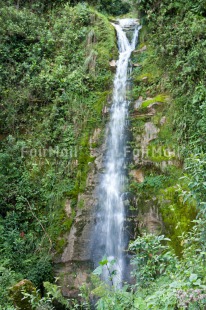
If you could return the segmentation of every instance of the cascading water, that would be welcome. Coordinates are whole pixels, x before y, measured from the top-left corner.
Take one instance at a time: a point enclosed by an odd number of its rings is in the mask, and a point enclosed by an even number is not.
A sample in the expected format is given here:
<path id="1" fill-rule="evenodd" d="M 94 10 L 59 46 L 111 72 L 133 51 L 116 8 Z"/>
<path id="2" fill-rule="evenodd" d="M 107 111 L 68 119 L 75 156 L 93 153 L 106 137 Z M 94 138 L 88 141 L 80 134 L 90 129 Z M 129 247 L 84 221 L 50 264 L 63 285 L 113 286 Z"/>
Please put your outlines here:
<path id="1" fill-rule="evenodd" d="M 106 144 L 107 148 L 105 156 L 104 171 L 100 179 L 100 184 L 97 190 L 99 209 L 97 215 L 97 220 L 94 239 L 95 246 L 94 247 L 94 258 L 96 265 L 101 259 L 105 255 L 108 261 L 113 263 L 112 269 L 116 271 L 116 275 L 114 276 L 112 281 L 115 286 L 121 286 L 125 264 L 124 251 L 126 247 L 126 240 L 124 230 L 125 212 L 124 207 L 123 194 L 126 174 L 125 171 L 126 160 L 125 155 L 126 139 L 127 119 L 129 104 L 126 93 L 127 92 L 129 60 L 132 52 L 135 48 L 138 35 L 139 27 L 135 19 L 123 19 L 118 21 L 118 24 L 113 24 L 116 30 L 118 39 L 119 55 L 114 83 L 113 98 L 110 115 L 110 121 L 108 127 Z M 103 270 L 103 279 L 109 283 L 112 270 L 110 270 L 105 266 Z M 132 39 L 130 43 L 126 34 L 128 30 L 132 33 Z"/>

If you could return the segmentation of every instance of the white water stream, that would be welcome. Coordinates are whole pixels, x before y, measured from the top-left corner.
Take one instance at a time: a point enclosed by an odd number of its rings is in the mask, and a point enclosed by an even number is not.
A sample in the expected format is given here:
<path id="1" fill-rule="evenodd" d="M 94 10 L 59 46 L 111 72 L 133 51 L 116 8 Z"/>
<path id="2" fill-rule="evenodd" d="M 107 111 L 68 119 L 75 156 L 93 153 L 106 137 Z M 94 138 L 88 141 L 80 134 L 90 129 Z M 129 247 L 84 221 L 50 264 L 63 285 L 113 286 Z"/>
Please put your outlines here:
<path id="1" fill-rule="evenodd" d="M 129 66 L 129 60 L 132 52 L 135 48 L 138 36 L 139 27 L 135 19 L 123 19 L 118 21 L 118 24 L 113 24 L 116 30 L 118 39 L 119 57 L 114 82 L 113 97 L 106 141 L 107 150 L 104 158 L 105 162 L 104 169 L 98 190 L 99 210 L 98 209 L 96 229 L 95 232 L 98 236 L 94 236 L 96 250 L 98 253 L 98 258 L 100 261 L 105 254 L 109 262 L 116 260 L 109 272 L 116 269 L 116 273 L 112 281 L 115 286 L 121 286 L 125 266 L 124 251 L 126 247 L 126 241 L 124 229 L 125 214 L 123 196 L 125 181 L 125 169 L 126 161 L 125 154 L 127 121 L 129 102 L 127 99 L 127 86 Z M 103 278 L 106 282 L 110 282 L 110 275 L 105 265 L 103 272 Z M 127 32 L 132 34 L 132 38 L 131 43 L 127 37 Z"/>

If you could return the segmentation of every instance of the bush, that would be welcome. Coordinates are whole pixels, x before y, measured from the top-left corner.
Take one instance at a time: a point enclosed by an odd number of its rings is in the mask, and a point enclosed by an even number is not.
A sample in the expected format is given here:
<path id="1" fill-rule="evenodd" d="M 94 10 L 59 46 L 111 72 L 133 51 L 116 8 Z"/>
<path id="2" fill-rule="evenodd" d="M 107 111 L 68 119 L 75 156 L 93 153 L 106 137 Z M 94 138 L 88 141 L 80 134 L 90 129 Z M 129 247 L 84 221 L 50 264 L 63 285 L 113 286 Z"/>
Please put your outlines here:
<path id="1" fill-rule="evenodd" d="M 145 287 L 153 281 L 155 281 L 157 278 L 166 273 L 166 269 L 169 268 L 170 270 L 175 267 L 176 257 L 169 251 L 169 247 L 165 243 L 170 240 L 162 236 L 157 236 L 150 234 L 146 234 L 146 235 L 139 237 L 133 242 L 129 246 L 129 250 L 136 254 L 132 260 L 132 264 L 135 270 L 133 274 L 136 278 L 138 286 Z"/>

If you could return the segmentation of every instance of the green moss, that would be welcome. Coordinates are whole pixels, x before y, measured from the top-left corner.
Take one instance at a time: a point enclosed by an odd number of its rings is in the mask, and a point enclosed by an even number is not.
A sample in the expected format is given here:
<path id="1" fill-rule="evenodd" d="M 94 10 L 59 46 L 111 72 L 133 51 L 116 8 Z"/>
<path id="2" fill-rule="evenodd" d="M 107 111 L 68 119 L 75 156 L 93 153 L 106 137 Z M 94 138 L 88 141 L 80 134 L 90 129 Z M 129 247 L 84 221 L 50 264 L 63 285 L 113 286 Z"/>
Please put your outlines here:
<path id="1" fill-rule="evenodd" d="M 95 109 L 99 116 L 103 115 L 102 114 L 102 109 L 103 109 L 106 104 L 107 106 L 108 101 L 108 97 L 111 93 L 111 90 L 103 92 L 101 92 L 97 93 L 97 99 L 93 106 L 94 110 Z"/>
<path id="2" fill-rule="evenodd" d="M 24 293 L 31 295 L 33 299 L 38 300 L 40 300 L 40 297 L 37 292 L 36 289 L 32 283 L 32 282 L 26 279 L 25 279 L 16 284 L 11 288 L 10 289 L 10 296 L 14 304 L 17 309 L 26 310 L 31 310 L 30 296 L 25 298 Z"/>
<path id="3" fill-rule="evenodd" d="M 167 161 L 174 159 L 176 159 L 176 153 L 173 149 L 169 149 L 167 146 L 154 144 L 150 143 L 148 146 L 148 158 L 154 162 L 158 162 Z"/>
<path id="4" fill-rule="evenodd" d="M 142 107 L 145 108 L 152 104 L 157 102 L 164 103 L 166 101 L 167 97 L 165 94 L 160 94 L 155 97 L 151 99 L 149 99 L 145 101 L 142 102 Z"/>
<path id="5" fill-rule="evenodd" d="M 65 247 L 67 243 L 66 238 L 61 238 L 57 240 L 56 243 L 56 247 L 55 249 L 57 254 L 62 254 Z"/>
<path id="6" fill-rule="evenodd" d="M 49 234 L 52 239 L 53 243 L 54 246 L 57 253 L 58 254 L 62 253 L 64 247 L 66 243 L 66 241 L 64 237 L 63 238 L 64 234 L 69 232 L 73 223 L 73 222 L 75 215 L 75 211 L 76 210 L 72 209 L 70 217 L 66 214 L 65 207 L 65 201 L 63 201 L 61 206 L 60 206 L 53 211 L 53 213 L 50 213 L 50 225 L 48 231 Z"/>
<path id="7" fill-rule="evenodd" d="M 183 203 L 182 198 L 178 194 L 176 186 L 171 186 L 173 187 L 166 188 L 160 192 L 159 201 L 160 199 L 161 206 L 160 208 L 162 216 L 166 231 L 166 235 L 171 239 L 171 245 L 174 249 L 177 255 L 181 255 L 182 249 L 182 245 L 179 237 L 184 233 L 188 232 L 194 224 L 192 222 L 195 218 L 197 213 L 195 204 Z"/>
<path id="8" fill-rule="evenodd" d="M 133 97 L 135 98 L 141 95 L 145 100 L 148 96 L 156 96 L 157 93 L 161 93 L 162 91 L 158 84 L 162 73 L 158 66 L 157 65 L 155 60 L 156 58 L 154 54 L 154 51 L 148 43 L 144 41 L 140 41 L 140 45 L 142 48 L 145 44 L 147 47 L 146 51 L 145 51 L 141 53 L 133 53 L 132 59 L 133 63 L 138 63 L 142 66 L 141 67 L 135 68 L 133 71 L 133 82 L 134 80 Z M 140 34 L 140 40 L 142 40 L 141 35 L 141 31 Z M 164 98 L 157 98 L 161 100 Z M 145 104 L 147 107 L 146 103 Z M 149 102 L 148 105 L 150 104 Z"/>
<path id="9" fill-rule="evenodd" d="M 135 71 L 138 73 L 134 78 L 134 81 L 137 83 L 142 83 L 144 78 L 147 78 L 147 84 L 156 82 L 159 78 L 160 74 L 160 72 L 156 66 L 154 64 L 150 63 L 147 62 L 147 57 L 146 60 L 145 58 L 141 64 L 140 62 L 141 66 L 141 72 L 139 72 Z M 140 71 L 139 69 L 138 71 Z"/>
<path id="10" fill-rule="evenodd" d="M 184 203 L 182 198 L 179 194 L 176 186 L 182 174 L 182 170 L 174 166 L 169 166 L 165 169 L 164 174 L 160 174 L 161 172 L 151 167 L 142 167 L 145 178 L 143 183 L 138 183 L 131 178 L 129 189 L 135 196 L 137 200 L 137 209 L 141 211 L 142 216 L 149 211 L 150 208 L 156 206 L 162 216 L 165 230 L 164 233 L 167 237 L 171 239 L 171 245 L 174 249 L 177 255 L 181 255 L 182 247 L 179 236 L 191 229 L 193 225 L 192 221 L 196 218 L 196 206 L 194 202 Z M 187 185 L 183 185 L 185 190 L 187 189 Z"/>
<path id="11" fill-rule="evenodd" d="M 162 125 L 160 124 L 161 118 L 165 115 L 165 111 L 160 111 L 163 110 L 158 108 L 156 113 L 155 114 L 152 118 L 152 122 L 155 123 L 153 124 L 160 128 L 161 131 L 162 129 Z M 163 108 L 164 110 L 164 107 Z"/>
<path id="12" fill-rule="evenodd" d="M 85 200 L 81 199 L 80 200 L 78 203 L 78 208 L 81 209 L 84 207 L 84 201 Z"/>
<path id="13" fill-rule="evenodd" d="M 142 26 L 142 28 L 139 35 L 139 42 L 140 40 L 139 48 L 141 48 L 147 44 L 148 30 L 147 24 L 146 26 L 145 24 L 143 28 Z"/>
<path id="14" fill-rule="evenodd" d="M 63 221 L 62 226 L 62 232 L 66 232 L 70 231 L 73 221 L 75 212 L 74 211 L 73 209 L 73 215 L 71 215 L 71 218 L 68 218 Z"/>

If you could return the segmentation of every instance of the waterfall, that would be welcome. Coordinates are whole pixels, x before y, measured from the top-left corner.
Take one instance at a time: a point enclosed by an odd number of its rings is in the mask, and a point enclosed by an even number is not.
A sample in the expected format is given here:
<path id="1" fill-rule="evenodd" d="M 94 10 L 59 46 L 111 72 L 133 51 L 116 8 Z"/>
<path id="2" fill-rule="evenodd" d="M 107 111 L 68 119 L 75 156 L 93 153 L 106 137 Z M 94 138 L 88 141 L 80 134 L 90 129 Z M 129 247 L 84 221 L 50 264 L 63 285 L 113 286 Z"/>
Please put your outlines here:
<path id="1" fill-rule="evenodd" d="M 113 263 L 109 272 L 107 266 L 104 266 L 102 278 L 109 284 L 111 272 L 115 270 L 115 274 L 112 281 L 115 286 L 121 286 L 125 264 L 124 250 L 126 249 L 126 240 L 124 230 L 125 213 L 124 206 L 123 196 L 126 174 L 125 170 L 126 166 L 126 158 L 125 154 L 126 144 L 126 136 L 127 122 L 129 103 L 126 92 L 127 92 L 129 60 L 132 52 L 135 48 L 136 43 L 138 36 L 139 27 L 135 19 L 120 19 L 117 24 L 113 24 L 116 30 L 118 39 L 119 58 L 117 62 L 117 67 L 114 82 L 112 106 L 110 112 L 110 120 L 108 125 L 106 141 L 106 153 L 104 156 L 104 171 L 100 178 L 100 183 L 97 190 L 98 202 L 98 210 L 96 218 L 96 225 L 94 239 L 94 260 L 97 265 L 99 260 L 100 262 L 105 254 L 108 261 Z M 131 41 L 127 36 L 127 32 L 133 32 Z"/>

